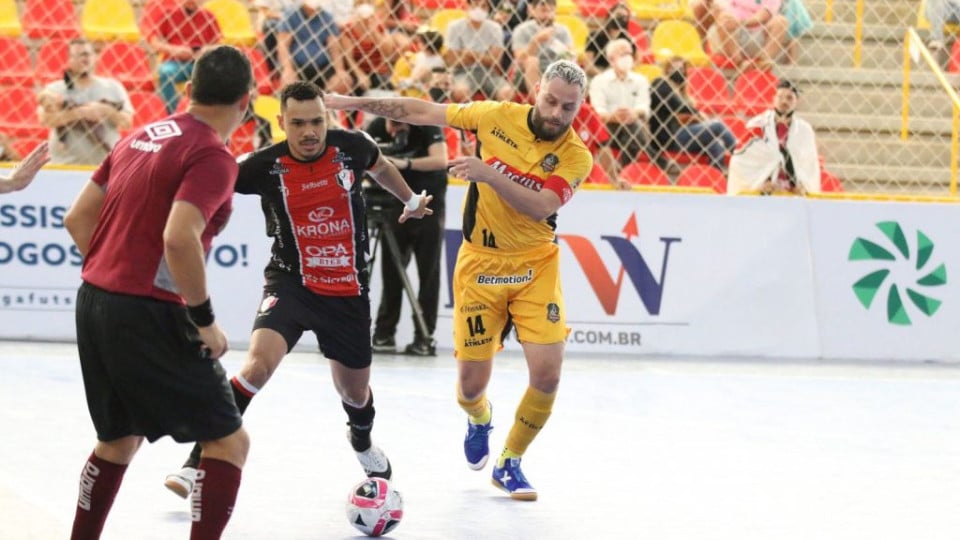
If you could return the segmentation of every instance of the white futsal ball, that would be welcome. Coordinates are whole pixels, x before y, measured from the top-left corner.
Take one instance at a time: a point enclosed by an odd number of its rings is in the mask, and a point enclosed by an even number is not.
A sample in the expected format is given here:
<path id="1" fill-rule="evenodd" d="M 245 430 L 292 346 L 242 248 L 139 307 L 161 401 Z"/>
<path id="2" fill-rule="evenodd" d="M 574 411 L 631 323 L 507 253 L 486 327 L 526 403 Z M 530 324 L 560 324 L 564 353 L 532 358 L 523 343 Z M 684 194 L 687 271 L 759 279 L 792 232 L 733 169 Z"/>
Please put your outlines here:
<path id="1" fill-rule="evenodd" d="M 375 477 L 366 479 L 355 486 L 348 495 L 346 506 L 347 517 L 352 525 L 367 536 L 378 537 L 391 531 L 399 524 L 403 516 L 403 502 L 400 493 L 394 489 L 387 480 Z"/>

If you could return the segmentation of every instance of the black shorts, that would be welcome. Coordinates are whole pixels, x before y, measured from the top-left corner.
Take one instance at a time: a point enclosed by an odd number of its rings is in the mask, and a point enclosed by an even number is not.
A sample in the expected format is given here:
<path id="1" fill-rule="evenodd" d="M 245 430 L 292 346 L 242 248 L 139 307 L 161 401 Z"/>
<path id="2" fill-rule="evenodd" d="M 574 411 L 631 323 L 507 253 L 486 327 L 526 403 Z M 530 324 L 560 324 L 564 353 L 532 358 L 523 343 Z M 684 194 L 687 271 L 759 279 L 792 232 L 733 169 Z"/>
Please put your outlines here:
<path id="1" fill-rule="evenodd" d="M 357 296 L 327 296 L 314 293 L 301 284 L 297 278 L 276 273 L 268 276 L 261 303 L 254 322 L 253 329 L 266 328 L 280 333 L 285 340 L 289 351 L 296 345 L 304 331 L 311 331 L 315 334 L 320 351 L 326 357 L 352 369 L 362 369 L 370 366 L 372 360 L 370 303 L 367 293 Z"/>
<path id="2" fill-rule="evenodd" d="M 152 442 L 167 434 L 179 442 L 216 440 L 231 434 L 241 427 L 242 421 L 221 363 L 205 357 L 196 327 L 189 321 L 184 306 L 149 298 L 112 293 L 86 283 L 79 288 L 76 310 L 77 342 L 88 408 L 100 441 L 109 441 L 131 435 L 142 435 Z"/>

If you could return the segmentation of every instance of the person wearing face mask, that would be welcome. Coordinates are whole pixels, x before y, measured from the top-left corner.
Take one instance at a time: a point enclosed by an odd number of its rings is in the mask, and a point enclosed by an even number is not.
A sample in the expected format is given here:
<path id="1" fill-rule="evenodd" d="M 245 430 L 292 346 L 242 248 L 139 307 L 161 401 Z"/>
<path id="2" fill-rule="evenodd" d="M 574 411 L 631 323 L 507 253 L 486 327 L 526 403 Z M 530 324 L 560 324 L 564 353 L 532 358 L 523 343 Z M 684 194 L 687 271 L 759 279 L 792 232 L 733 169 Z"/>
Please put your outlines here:
<path id="1" fill-rule="evenodd" d="M 610 133 L 612 146 L 620 150 L 619 161 L 621 166 L 631 163 L 646 149 L 649 138 L 647 134 L 647 123 L 650 113 L 650 88 L 647 79 L 642 75 L 633 71 L 633 54 L 630 43 L 624 39 L 616 39 L 606 44 L 605 55 L 610 59 L 611 67 L 594 77 L 589 86 L 590 102 L 605 124 Z"/>
<path id="2" fill-rule="evenodd" d="M 736 143 L 735 137 L 727 126 L 720 120 L 708 120 L 703 116 L 689 97 L 687 90 L 687 62 L 681 57 L 673 57 L 663 63 L 664 75 L 654 80 L 651 90 L 651 111 L 650 127 L 654 145 L 661 150 L 708 156 L 711 166 L 724 171 L 725 155 L 733 149 Z M 667 164 L 661 163 L 662 168 Z"/>
<path id="3" fill-rule="evenodd" d="M 629 6 L 624 3 L 619 3 L 611 7 L 604 25 L 591 32 L 586 43 L 584 58 L 585 71 L 592 77 L 611 66 L 604 52 L 605 48 L 610 41 L 617 39 L 625 39 L 631 44 L 631 48 L 635 61 L 639 60 L 639 51 L 636 43 L 645 39 L 641 26 L 631 27 L 632 20 Z"/>
<path id="4" fill-rule="evenodd" d="M 500 61 L 504 53 L 503 28 L 489 17 L 489 4 L 487 0 L 471 0 L 465 18 L 451 22 L 447 29 L 445 38 L 446 48 L 444 59 L 447 65 L 453 67 L 454 85 L 469 96 L 480 92 L 485 98 L 508 101 L 513 98 L 514 91 L 500 72 Z"/>
<path id="5" fill-rule="evenodd" d="M 799 88 L 787 79 L 779 80 L 772 108 L 749 120 L 746 124 L 749 135 L 731 157 L 727 193 L 731 195 L 747 192 L 759 192 L 764 195 L 776 193 L 788 193 L 802 195 L 821 192 L 819 160 L 814 131 L 809 123 L 795 115 L 800 93 Z"/>

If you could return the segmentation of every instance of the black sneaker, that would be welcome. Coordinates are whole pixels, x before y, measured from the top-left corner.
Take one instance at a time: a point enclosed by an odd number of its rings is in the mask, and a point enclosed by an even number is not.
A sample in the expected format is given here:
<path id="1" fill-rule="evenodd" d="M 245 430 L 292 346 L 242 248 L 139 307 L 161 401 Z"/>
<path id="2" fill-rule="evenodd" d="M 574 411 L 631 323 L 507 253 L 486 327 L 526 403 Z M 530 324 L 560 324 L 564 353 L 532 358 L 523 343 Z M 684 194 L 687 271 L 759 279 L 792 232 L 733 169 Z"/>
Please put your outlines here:
<path id="1" fill-rule="evenodd" d="M 423 339 L 417 339 L 412 343 L 408 344 L 404 350 L 404 354 L 416 356 L 436 356 L 436 341 L 431 338 L 427 338 Z"/>
<path id="2" fill-rule="evenodd" d="M 395 338 L 393 336 L 385 337 L 380 337 L 374 336 L 372 340 L 372 351 L 375 353 L 397 353 Z"/>

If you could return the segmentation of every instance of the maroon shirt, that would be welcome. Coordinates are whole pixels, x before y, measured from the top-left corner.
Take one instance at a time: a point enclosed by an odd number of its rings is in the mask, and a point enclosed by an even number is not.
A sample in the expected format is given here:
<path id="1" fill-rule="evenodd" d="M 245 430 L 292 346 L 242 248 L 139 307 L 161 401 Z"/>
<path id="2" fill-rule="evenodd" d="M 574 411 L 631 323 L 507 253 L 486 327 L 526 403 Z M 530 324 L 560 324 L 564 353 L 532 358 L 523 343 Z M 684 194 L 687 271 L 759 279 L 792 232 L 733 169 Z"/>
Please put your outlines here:
<path id="1" fill-rule="evenodd" d="M 202 211 L 207 224 L 202 234 L 204 252 L 209 252 L 212 239 L 226 224 L 232 208 L 231 198 L 237 176 L 238 166 L 215 130 L 186 112 L 140 128 L 119 142 L 95 172 L 91 180 L 104 189 L 106 196 L 82 271 L 82 280 L 109 291 L 183 303 L 164 260 L 163 232 L 174 201 L 187 201 Z"/>

